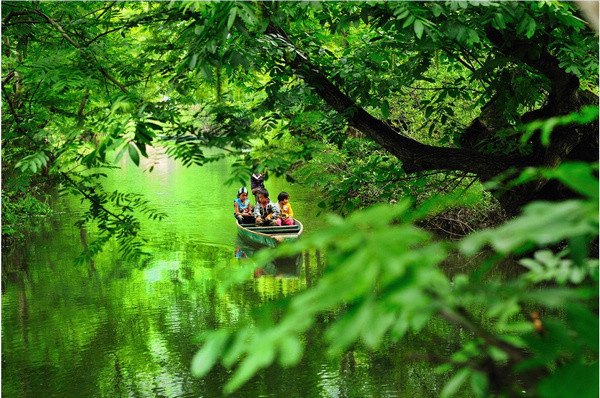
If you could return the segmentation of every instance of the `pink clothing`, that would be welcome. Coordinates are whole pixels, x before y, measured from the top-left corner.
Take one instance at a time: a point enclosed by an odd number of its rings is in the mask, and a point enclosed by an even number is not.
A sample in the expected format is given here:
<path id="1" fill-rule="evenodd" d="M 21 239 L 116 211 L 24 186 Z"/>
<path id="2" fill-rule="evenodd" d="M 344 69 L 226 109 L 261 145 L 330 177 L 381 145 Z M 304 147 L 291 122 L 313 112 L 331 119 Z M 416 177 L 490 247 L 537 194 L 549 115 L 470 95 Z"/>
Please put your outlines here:
<path id="1" fill-rule="evenodd" d="M 282 218 L 277 218 L 276 221 L 277 225 L 280 226 L 282 225 L 282 223 L 286 225 L 294 225 L 294 223 L 293 218 L 288 218 L 284 220 L 280 219 Z"/>

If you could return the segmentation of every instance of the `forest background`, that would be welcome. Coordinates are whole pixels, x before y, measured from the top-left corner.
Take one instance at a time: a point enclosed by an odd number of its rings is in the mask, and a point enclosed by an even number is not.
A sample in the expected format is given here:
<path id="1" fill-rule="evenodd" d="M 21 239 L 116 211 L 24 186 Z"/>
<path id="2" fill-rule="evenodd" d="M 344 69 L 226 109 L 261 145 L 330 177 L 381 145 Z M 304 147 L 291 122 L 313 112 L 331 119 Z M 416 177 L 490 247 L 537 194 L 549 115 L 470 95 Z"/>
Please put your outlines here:
<path id="1" fill-rule="evenodd" d="M 335 213 L 327 230 L 298 244 L 262 254 L 256 262 L 313 248 L 327 252 L 328 270 L 318 283 L 283 306 L 257 314 L 257 325 L 204 334 L 206 343 L 191 365 L 194 374 L 205 375 L 217 361 L 237 369 L 225 390 L 237 389 L 261 368 L 277 360 L 288 367 L 302 359 L 302 334 L 321 313 L 336 310 L 327 333 L 331 355 L 338 355 L 356 343 L 376 348 L 386 339 L 396 340 L 425 328 L 431 319 L 440 318 L 464 328 L 472 337 L 453 357 L 431 359 L 453 374 L 441 395 L 450 395 L 467 382 L 479 397 L 492 393 L 514 396 L 526 391 L 545 396 L 598 396 L 598 37 L 574 2 L 450 2 L 138 2 L 2 2 L 2 249 L 18 243 L 32 216 L 48 212 L 47 194 L 53 187 L 82 198 L 90 207 L 78 223 L 83 230 L 93 224 L 99 229 L 82 248 L 81 263 L 94 257 L 107 242 L 117 238 L 124 259 L 144 256 L 138 217 L 163 218 L 144 197 L 128 192 L 104 192 L 103 173 L 126 155 L 137 165 L 149 146 L 165 147 L 169 156 L 193 168 L 224 157 L 234 157 L 230 182 L 247 181 L 251 171 L 267 171 L 320 191 L 322 211 Z M 486 259 L 469 273 L 449 276 L 443 272 L 444 261 L 453 256 Z M 490 271 L 503 267 L 509 258 L 522 266 L 510 280 L 494 280 Z M 439 240 L 436 231 L 452 239 Z"/>

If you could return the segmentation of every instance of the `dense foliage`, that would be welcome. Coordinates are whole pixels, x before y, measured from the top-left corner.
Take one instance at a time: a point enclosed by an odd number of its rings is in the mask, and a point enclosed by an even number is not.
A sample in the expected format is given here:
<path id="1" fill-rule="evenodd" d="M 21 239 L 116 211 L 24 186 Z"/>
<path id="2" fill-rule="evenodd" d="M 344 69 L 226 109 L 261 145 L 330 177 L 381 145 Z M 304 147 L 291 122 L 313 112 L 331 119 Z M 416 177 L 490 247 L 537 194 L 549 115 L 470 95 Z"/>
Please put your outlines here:
<path id="1" fill-rule="evenodd" d="M 15 227 L 25 216 L 44 212 L 44 185 L 54 183 L 90 204 L 79 223 L 84 249 L 80 258 L 90 260 L 113 237 L 119 239 L 123 257 L 143 255 L 143 238 L 139 236 L 138 216 L 164 217 L 136 193 L 103 191 L 104 170 L 117 166 L 124 155 L 138 165 L 150 146 L 164 146 L 169 156 L 196 167 L 227 155 L 235 158 L 231 181 L 246 181 L 251 171 L 267 170 L 325 191 L 323 206 L 349 217 L 332 219 L 331 228 L 293 248 L 281 248 L 281 254 L 315 247 L 327 252 L 328 271 L 317 286 L 296 297 L 276 324 L 264 319 L 255 326 L 212 334 L 192 367 L 198 375 L 207 372 L 221 354 L 227 367 L 244 358 L 229 387 L 235 388 L 277 357 L 284 366 L 296 363 L 302 355 L 301 336 L 318 313 L 341 308 L 328 333 L 333 355 L 361 342 L 371 347 L 422 329 L 432 317 L 440 316 L 470 333 L 461 351 L 444 362 L 456 371 L 442 395 L 450 395 L 469 377 L 474 392 L 518 395 L 524 390 L 548 397 L 575 395 L 575 378 L 585 393 L 598 394 L 597 253 L 589 249 L 598 231 L 598 40 L 572 3 L 560 2 L 191 2 L 99 3 L 3 2 L 2 159 L 3 235 L 18 235 Z M 450 205 L 474 206 L 457 197 L 485 198 L 484 212 L 496 205 L 490 191 L 509 214 L 523 214 L 493 230 L 473 233 L 455 245 L 439 243 L 414 224 Z M 439 269 L 449 255 L 473 256 L 490 247 L 494 255 L 471 275 L 447 276 Z M 481 278 L 501 260 L 517 256 L 524 268 L 521 275 L 503 283 Z M 88 244 L 85 231 L 93 223 L 100 228 Z M 356 210 L 378 202 L 393 202 L 364 210 Z M 258 348 L 252 339 L 269 342 Z M 420 203 L 415 209 L 407 195 Z"/>
<path id="2" fill-rule="evenodd" d="M 598 170 L 582 164 L 566 164 L 557 169 L 544 171 L 547 177 L 562 179 L 585 194 L 585 199 L 555 203 L 537 202 L 527 206 L 522 215 L 494 230 L 485 230 L 472 234 L 456 245 L 435 241 L 428 232 L 415 227 L 412 223 L 445 205 L 441 199 L 433 200 L 417 210 L 407 200 L 394 206 L 380 205 L 354 213 L 349 218 L 330 217 L 330 228 L 292 247 L 280 247 L 276 253 L 265 253 L 257 261 L 269 262 L 271 256 L 288 255 L 310 249 L 327 251 L 328 270 L 313 288 L 299 294 L 288 303 L 283 314 L 274 307 L 270 309 L 273 318 L 261 315 L 256 322 L 234 330 L 223 329 L 205 334 L 206 343 L 193 362 L 192 370 L 203 376 L 220 357 L 224 366 L 231 367 L 242 359 L 225 391 L 238 388 L 258 370 L 276 360 L 285 367 L 296 364 L 302 358 L 303 334 L 313 326 L 317 316 L 334 311 L 336 315 L 325 334 L 331 355 L 338 355 L 358 343 L 376 349 L 386 337 L 396 341 L 408 334 L 421 332 L 436 315 L 464 330 L 463 347 L 449 358 L 439 359 L 441 372 L 454 372 L 441 394 L 449 397 L 468 379 L 476 396 L 500 395 L 505 396 L 592 397 L 598 394 L 598 258 L 587 258 L 587 244 L 598 235 L 598 181 L 593 174 Z M 458 253 L 467 263 L 486 246 L 490 247 L 483 265 L 468 273 L 459 273 L 450 278 L 442 272 L 444 260 Z M 497 280 L 492 271 L 514 255 L 520 255 L 524 271 L 511 280 Z M 557 246 L 565 239 L 570 243 L 559 251 Z M 447 198 L 447 203 L 456 203 L 456 198 Z M 240 279 L 249 271 L 241 269 Z"/>

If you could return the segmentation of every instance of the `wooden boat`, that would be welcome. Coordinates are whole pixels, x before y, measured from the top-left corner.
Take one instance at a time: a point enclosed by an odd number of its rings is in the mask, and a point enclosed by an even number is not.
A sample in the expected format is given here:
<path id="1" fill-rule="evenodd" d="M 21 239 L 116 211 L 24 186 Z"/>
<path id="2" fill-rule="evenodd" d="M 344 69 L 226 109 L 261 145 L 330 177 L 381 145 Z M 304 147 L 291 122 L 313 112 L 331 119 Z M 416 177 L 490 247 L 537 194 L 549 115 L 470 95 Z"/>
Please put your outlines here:
<path id="1" fill-rule="evenodd" d="M 303 231 L 303 226 L 301 222 L 295 219 L 294 220 L 294 225 L 270 226 L 257 226 L 254 224 L 240 224 L 236 221 L 239 235 L 246 240 L 254 243 L 271 247 L 276 247 L 280 242 L 297 240 L 300 237 Z"/>

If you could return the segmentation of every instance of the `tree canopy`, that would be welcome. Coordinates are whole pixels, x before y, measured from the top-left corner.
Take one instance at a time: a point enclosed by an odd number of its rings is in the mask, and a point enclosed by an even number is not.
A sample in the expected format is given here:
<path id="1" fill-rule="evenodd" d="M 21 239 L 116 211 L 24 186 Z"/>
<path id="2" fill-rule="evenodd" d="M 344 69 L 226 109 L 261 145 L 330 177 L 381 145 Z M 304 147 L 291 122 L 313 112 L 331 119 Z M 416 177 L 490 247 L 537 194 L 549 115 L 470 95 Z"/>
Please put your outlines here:
<path id="1" fill-rule="evenodd" d="M 34 143 L 32 150 L 14 158 L 5 154 L 5 164 L 36 172 L 49 163 L 70 159 L 81 142 L 96 137 L 99 145 L 82 159 L 88 167 L 104 161 L 106 149 L 125 149 L 134 161 L 145 154 L 145 146 L 176 136 L 171 154 L 189 164 L 206 162 L 202 147 L 244 148 L 250 138 L 278 126 L 310 139 L 299 142 L 308 148 L 294 155 L 311 157 L 310 141 L 325 141 L 340 144 L 355 130 L 372 139 L 380 148 L 397 158 L 397 175 L 441 169 L 469 173 L 486 181 L 506 171 L 531 166 L 556 166 L 566 159 L 595 161 L 598 146 L 595 122 L 563 125 L 553 131 L 553 140 L 540 142 L 539 129 L 525 135 L 527 123 L 567 115 L 597 102 L 597 39 L 571 3 L 551 2 L 538 3 L 486 2 L 264 3 L 234 2 L 204 3 L 76 3 L 67 9 L 55 4 L 6 3 L 3 10 L 5 67 L 3 81 L 5 112 L 5 141 L 14 139 Z M 557 193 L 557 187 L 538 181 L 537 186 L 499 196 L 510 211 L 535 198 Z M 203 141 L 191 143 L 182 136 L 201 136 Z M 285 170 L 288 164 L 272 164 L 272 170 Z"/>
<path id="2" fill-rule="evenodd" d="M 552 396 L 554 387 L 574 381 L 573 375 L 585 374 L 589 383 L 597 376 L 597 256 L 588 250 L 598 230 L 598 36 L 570 2 L 181 2 L 4 2 L 2 9 L 2 102 L 3 212 L 21 209 L 27 195 L 35 195 L 40 184 L 53 182 L 91 204 L 78 225 L 96 222 L 101 231 L 82 256 L 89 259 L 113 236 L 120 238 L 123 256 L 143 254 L 136 211 L 157 219 L 164 216 L 137 194 L 103 191 L 103 169 L 114 167 L 124 155 L 139 165 L 149 146 L 166 146 L 168 155 L 188 165 L 200 165 L 227 156 L 235 157 L 231 181 L 246 180 L 252 171 L 265 169 L 318 186 L 338 213 L 351 213 L 347 220 L 333 218 L 330 231 L 293 249 L 283 247 L 280 254 L 315 247 L 327 250 L 329 272 L 318 287 L 298 296 L 276 327 L 267 321 L 254 336 L 273 336 L 266 354 L 240 347 L 254 331 L 221 331 L 209 336 L 193 368 L 199 375 L 209 370 L 221 354 L 228 366 L 245 357 L 231 386 L 236 387 L 277 356 L 285 366 L 298 362 L 303 348 L 298 335 L 309 327 L 314 315 L 347 304 L 329 333 L 351 331 L 330 346 L 335 353 L 359 341 L 374 347 L 388 334 L 395 338 L 423 329 L 430 318 L 437 315 L 468 330 L 474 338 L 448 365 L 458 371 L 447 387 L 448 395 L 470 376 L 473 388 L 481 397 L 489 390 L 517 394 L 500 376 L 506 368 L 525 371 L 542 396 Z M 414 224 L 451 202 L 479 181 L 492 192 L 511 216 L 524 209 L 523 215 L 496 229 L 473 234 L 456 245 L 441 244 Z M 483 270 L 449 280 L 438 267 L 448 255 L 471 256 L 491 246 L 490 267 L 501 258 L 519 255 L 527 272 L 510 283 L 479 287 Z M 520 316 L 527 305 L 547 311 L 566 310 L 567 325 L 547 321 L 543 334 Z M 391 207 L 376 207 L 354 214 L 356 208 L 383 201 L 398 203 Z M 419 191 L 422 207 L 415 209 L 405 195 Z M 544 333 L 556 337 L 555 345 L 545 346 Z M 478 318 L 473 308 L 485 304 L 485 314 Z M 544 282 L 557 287 L 535 293 Z M 441 190 L 456 194 L 436 199 Z M 561 203 L 533 202 L 544 198 Z M 567 252 L 557 248 L 567 241 Z"/>

